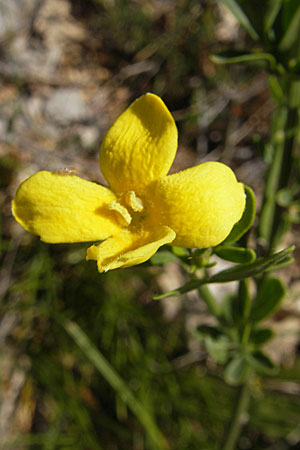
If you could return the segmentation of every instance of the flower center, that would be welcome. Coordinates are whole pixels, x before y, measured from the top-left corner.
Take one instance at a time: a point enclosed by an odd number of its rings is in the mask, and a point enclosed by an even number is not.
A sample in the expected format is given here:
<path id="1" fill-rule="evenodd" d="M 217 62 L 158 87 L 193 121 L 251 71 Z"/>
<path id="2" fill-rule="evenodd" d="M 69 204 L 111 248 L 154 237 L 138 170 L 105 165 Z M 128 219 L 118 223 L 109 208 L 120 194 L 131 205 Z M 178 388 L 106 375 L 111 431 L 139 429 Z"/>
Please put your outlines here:
<path id="1" fill-rule="evenodd" d="M 117 213 L 118 220 L 122 226 L 128 227 L 131 223 L 133 219 L 136 215 L 144 210 L 143 201 L 138 197 L 134 191 L 129 191 L 124 194 L 117 200 L 114 200 L 108 204 L 108 209 Z"/>

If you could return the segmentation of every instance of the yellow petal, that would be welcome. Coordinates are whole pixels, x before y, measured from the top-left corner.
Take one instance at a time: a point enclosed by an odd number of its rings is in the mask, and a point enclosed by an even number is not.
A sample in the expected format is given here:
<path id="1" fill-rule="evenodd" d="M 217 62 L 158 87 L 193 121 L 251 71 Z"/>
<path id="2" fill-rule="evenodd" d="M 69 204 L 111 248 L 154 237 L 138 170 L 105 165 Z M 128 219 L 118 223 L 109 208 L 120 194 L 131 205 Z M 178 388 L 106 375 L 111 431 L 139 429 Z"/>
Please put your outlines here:
<path id="1" fill-rule="evenodd" d="M 53 172 L 41 171 L 30 177 L 21 184 L 12 205 L 12 209 L 15 219 L 28 231 L 40 236 L 43 241 L 51 243 L 61 243 L 84 242 L 104 239 L 119 232 L 120 228 L 114 218 L 114 213 L 109 211 L 106 205 L 115 200 L 115 196 L 109 189 L 73 175 L 61 175 Z"/>
<path id="2" fill-rule="evenodd" d="M 153 202 L 159 206 L 163 216 L 161 221 L 172 228 L 176 234 L 176 238 L 172 244 L 189 248 L 205 248 L 216 245 L 223 241 L 230 232 L 233 226 L 241 217 L 245 207 L 245 196 L 243 184 L 237 182 L 235 175 L 229 167 L 217 162 L 207 162 L 156 181 L 153 185 Z"/>
<path id="3" fill-rule="evenodd" d="M 87 260 L 96 260 L 99 272 L 103 272 L 121 267 L 128 267 L 142 263 L 149 259 L 158 249 L 162 245 L 167 244 L 173 241 L 175 237 L 175 234 L 173 230 L 166 226 L 162 226 L 150 230 L 139 233 L 133 233 L 128 230 L 122 230 L 122 232 L 116 236 L 110 238 L 97 246 L 94 245 L 87 250 Z"/>
<path id="4" fill-rule="evenodd" d="M 152 181 L 167 174 L 173 162 L 177 148 L 177 130 L 173 118 L 162 100 L 154 94 L 146 94 L 132 103 L 128 109 L 123 112 L 108 131 L 101 145 L 100 158 L 100 167 L 112 190 L 117 193 L 123 193 L 130 190 L 139 193 Z"/>

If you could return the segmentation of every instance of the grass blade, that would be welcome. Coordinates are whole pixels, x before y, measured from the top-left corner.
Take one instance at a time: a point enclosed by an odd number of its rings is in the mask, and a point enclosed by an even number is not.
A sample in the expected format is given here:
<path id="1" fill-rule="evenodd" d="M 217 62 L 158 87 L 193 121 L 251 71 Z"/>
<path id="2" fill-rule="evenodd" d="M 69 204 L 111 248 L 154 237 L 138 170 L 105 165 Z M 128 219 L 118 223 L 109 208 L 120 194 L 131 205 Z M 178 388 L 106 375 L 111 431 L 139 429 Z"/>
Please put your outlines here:
<path id="1" fill-rule="evenodd" d="M 258 39 L 258 35 L 257 33 L 250 22 L 247 16 L 236 1 L 234 0 L 221 0 L 221 1 L 231 12 L 235 17 L 241 26 L 243 26 L 252 38 L 252 39 L 256 40 Z"/>
<path id="2" fill-rule="evenodd" d="M 293 15 L 293 17 L 282 38 L 280 42 L 278 47 L 280 51 L 288 51 L 294 44 L 299 38 L 300 20 L 300 4 L 296 11 Z"/>
<path id="3" fill-rule="evenodd" d="M 70 320 L 65 320 L 62 325 L 66 331 L 90 361 L 122 399 L 128 406 L 144 428 L 147 433 L 156 444 L 160 450 L 166 450 L 170 448 L 165 438 L 156 425 L 151 416 L 139 401 L 135 397 L 122 379 L 101 353 L 93 344 L 88 337 L 76 323 Z"/>

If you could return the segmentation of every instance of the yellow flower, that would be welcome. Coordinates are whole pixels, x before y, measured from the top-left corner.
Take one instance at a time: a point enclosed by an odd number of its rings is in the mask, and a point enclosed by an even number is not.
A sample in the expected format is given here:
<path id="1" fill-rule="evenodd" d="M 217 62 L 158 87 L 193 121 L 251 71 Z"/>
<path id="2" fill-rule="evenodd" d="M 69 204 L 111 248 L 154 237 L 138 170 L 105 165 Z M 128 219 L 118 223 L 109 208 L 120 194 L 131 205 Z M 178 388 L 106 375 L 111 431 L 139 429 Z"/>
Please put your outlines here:
<path id="1" fill-rule="evenodd" d="M 135 101 L 119 117 L 108 131 L 102 143 L 100 154 L 100 166 L 110 188 L 87 181 L 72 174 L 65 175 L 46 171 L 36 173 L 21 184 L 12 205 L 12 209 L 15 219 L 28 231 L 40 236 L 42 241 L 50 243 L 66 243 L 104 241 L 97 245 L 92 245 L 87 251 L 87 259 L 96 260 L 99 272 L 139 264 L 147 260 L 165 243 L 190 248 L 205 248 L 216 245 L 223 241 L 230 232 L 234 224 L 241 218 L 245 205 L 245 197 L 243 185 L 237 181 L 230 168 L 218 162 L 207 162 L 172 175 L 167 175 L 175 156 L 177 145 L 177 130 L 172 116 L 160 98 L 152 94 L 146 94 Z"/>

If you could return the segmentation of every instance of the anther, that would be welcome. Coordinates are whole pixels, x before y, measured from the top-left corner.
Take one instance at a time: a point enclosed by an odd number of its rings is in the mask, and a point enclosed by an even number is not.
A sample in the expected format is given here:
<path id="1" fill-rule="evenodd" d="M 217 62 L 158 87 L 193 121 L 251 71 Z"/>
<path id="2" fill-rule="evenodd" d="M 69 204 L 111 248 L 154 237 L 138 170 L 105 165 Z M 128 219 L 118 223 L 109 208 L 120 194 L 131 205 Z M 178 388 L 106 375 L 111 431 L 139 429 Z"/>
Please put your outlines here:
<path id="1" fill-rule="evenodd" d="M 131 223 L 132 219 L 127 209 L 119 203 L 116 201 L 114 200 L 108 204 L 108 209 L 116 212 L 119 214 L 118 218 L 123 222 L 122 225 L 126 225 L 127 226 Z"/>
<path id="2" fill-rule="evenodd" d="M 125 201 L 127 205 L 131 207 L 132 210 L 136 212 L 140 212 L 143 211 L 144 208 L 142 200 L 138 197 L 136 195 L 134 191 L 128 191 L 125 196 Z"/>

